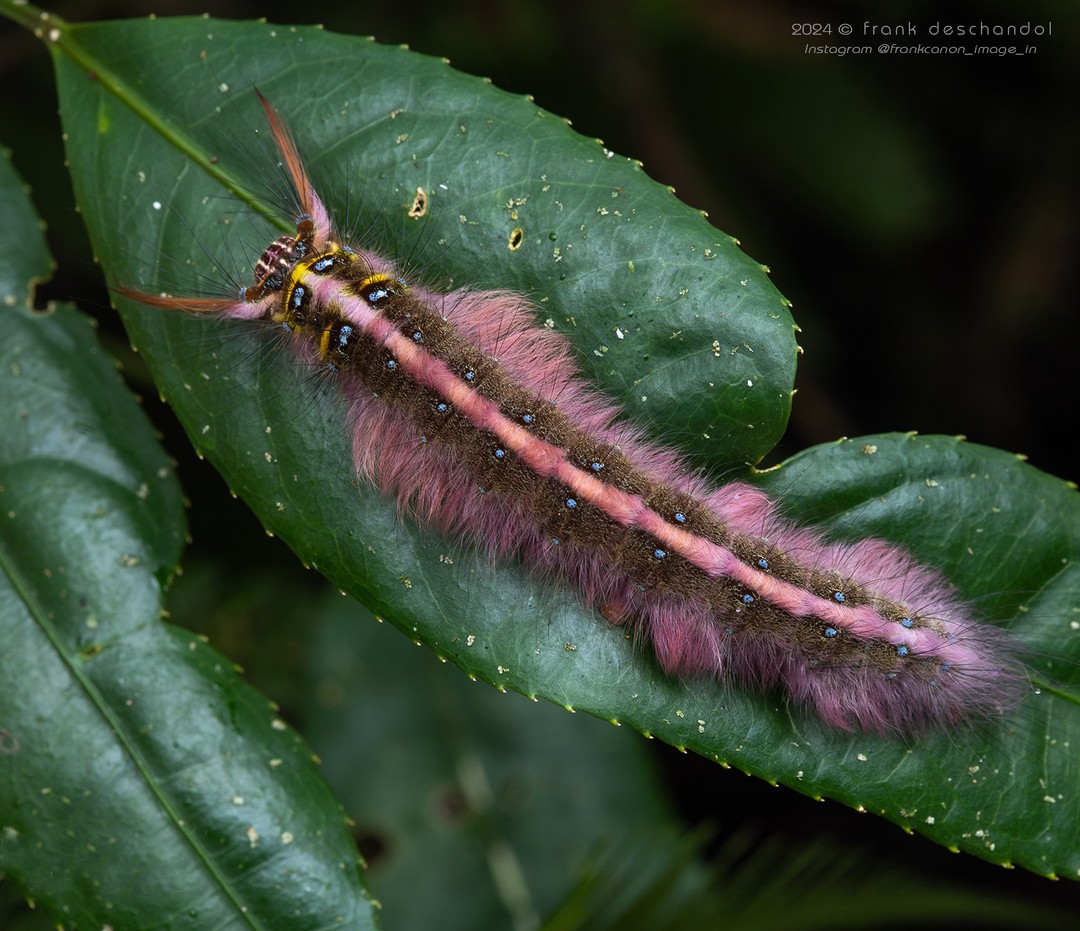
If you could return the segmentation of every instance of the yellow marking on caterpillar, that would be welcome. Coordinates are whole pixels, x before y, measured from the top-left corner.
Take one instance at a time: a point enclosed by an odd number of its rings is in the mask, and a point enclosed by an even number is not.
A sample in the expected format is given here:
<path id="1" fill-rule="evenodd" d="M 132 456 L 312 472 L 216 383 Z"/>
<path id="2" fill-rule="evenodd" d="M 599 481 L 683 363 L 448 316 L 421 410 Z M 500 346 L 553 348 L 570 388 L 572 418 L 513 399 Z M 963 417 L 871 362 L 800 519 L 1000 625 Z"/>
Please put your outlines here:
<path id="1" fill-rule="evenodd" d="M 392 283 L 398 285 L 402 284 L 399 279 L 387 274 L 377 273 L 366 278 L 355 286 L 355 290 L 359 291 L 372 285 L 387 283 Z"/>
<path id="2" fill-rule="evenodd" d="M 321 334 L 319 344 L 319 353 L 321 358 L 325 360 L 329 357 L 330 350 L 329 347 L 330 343 L 331 331 L 337 321 L 335 320 L 324 327 Z"/>

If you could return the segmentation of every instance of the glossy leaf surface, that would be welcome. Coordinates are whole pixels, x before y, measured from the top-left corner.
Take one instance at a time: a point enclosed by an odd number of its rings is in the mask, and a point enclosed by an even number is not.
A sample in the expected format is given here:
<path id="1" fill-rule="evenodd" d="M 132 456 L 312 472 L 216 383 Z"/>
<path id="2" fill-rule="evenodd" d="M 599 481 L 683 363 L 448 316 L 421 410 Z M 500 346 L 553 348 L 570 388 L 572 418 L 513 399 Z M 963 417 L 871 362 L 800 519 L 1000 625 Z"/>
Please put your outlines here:
<path id="1" fill-rule="evenodd" d="M 235 286 L 276 231 L 239 217 L 227 196 L 236 193 L 255 211 L 283 215 L 267 148 L 251 142 L 261 124 L 250 86 L 257 83 L 292 124 L 315 178 L 340 218 L 433 283 L 512 287 L 533 295 L 541 319 L 570 336 L 588 373 L 637 419 L 717 473 L 757 460 L 781 433 L 789 406 L 794 348 L 790 318 L 759 268 L 633 164 L 574 134 L 552 115 L 424 56 L 310 29 L 186 19 L 74 28 L 56 49 L 61 95 L 75 185 L 99 255 L 114 280 L 186 294 Z M 1075 784 L 1077 582 L 1071 568 L 1080 518 L 1075 491 L 1006 455 L 944 438 L 879 437 L 809 451 L 761 480 L 797 515 L 852 539 L 871 533 L 910 547 L 923 560 L 942 569 L 992 620 L 1012 627 L 1037 664 L 1042 688 L 1010 719 L 973 732 L 934 735 L 914 743 L 831 732 L 796 708 L 715 683 L 677 683 L 568 593 L 553 592 L 514 566 L 488 567 L 453 545 L 398 519 L 393 505 L 352 479 L 342 405 L 282 355 L 265 358 L 256 333 L 124 306 L 125 321 L 194 441 L 273 532 L 342 587 L 477 678 L 615 720 L 760 776 L 875 811 L 946 844 L 994 860 L 1073 877 L 1080 871 Z M 431 195 L 431 220 L 418 228 L 405 216 L 419 187 Z M 215 273 L 206 253 L 236 274 Z M 519 228 L 523 245 L 508 248 Z"/>

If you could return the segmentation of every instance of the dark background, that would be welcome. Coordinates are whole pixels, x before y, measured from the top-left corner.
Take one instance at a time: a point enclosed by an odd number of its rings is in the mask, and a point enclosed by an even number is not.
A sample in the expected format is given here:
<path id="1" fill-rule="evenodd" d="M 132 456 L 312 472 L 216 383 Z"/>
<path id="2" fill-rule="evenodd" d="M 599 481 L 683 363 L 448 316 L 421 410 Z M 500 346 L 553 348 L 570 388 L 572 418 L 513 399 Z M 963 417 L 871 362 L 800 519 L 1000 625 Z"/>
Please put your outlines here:
<path id="1" fill-rule="evenodd" d="M 1072 2 L 763 2 L 750 5 L 730 0 L 664 0 L 553 2 L 538 0 L 425 0 L 309 4 L 162 0 L 156 3 L 82 2 L 49 6 L 70 21 L 210 12 L 213 16 L 309 22 L 450 58 L 458 69 L 487 76 L 504 89 L 525 93 L 619 153 L 640 158 L 651 177 L 675 187 L 681 200 L 707 211 L 716 226 L 740 238 L 744 251 L 772 268 L 774 282 L 793 303 L 803 346 L 792 425 L 771 462 L 815 443 L 891 429 L 953 434 L 1027 455 L 1037 467 L 1076 480 L 1074 394 L 1080 240 L 1080 13 Z M 39 41 L 0 22 L 0 137 L 33 189 L 61 269 L 41 298 L 74 299 L 99 313 L 107 341 L 125 349 L 75 211 L 63 163 L 50 62 Z M 1076 888 L 952 855 L 919 838 L 903 839 L 893 825 L 753 781 L 725 775 L 724 810 L 713 805 L 716 766 L 657 747 L 687 821 L 721 823 L 749 811 L 751 827 L 854 837 L 942 876 L 1010 886 L 1035 898 L 1079 902 Z M 805 54 L 806 44 L 912 44 L 916 39 L 861 39 L 862 23 L 895 24 L 968 23 L 1053 22 L 1052 37 L 978 40 L 987 44 L 1035 44 L 1037 53 L 1020 57 L 879 54 L 835 56 Z M 204 521 L 224 516 L 237 533 L 262 531 L 208 467 L 195 461 L 146 383 L 139 385 L 179 460 L 200 559 L 231 540 Z M 226 632 L 214 642 L 248 669 L 255 684 L 270 661 Z M 793 38 L 792 23 L 852 23 L 854 37 Z M 244 545 L 254 559 L 280 559 L 282 546 L 262 542 Z"/>

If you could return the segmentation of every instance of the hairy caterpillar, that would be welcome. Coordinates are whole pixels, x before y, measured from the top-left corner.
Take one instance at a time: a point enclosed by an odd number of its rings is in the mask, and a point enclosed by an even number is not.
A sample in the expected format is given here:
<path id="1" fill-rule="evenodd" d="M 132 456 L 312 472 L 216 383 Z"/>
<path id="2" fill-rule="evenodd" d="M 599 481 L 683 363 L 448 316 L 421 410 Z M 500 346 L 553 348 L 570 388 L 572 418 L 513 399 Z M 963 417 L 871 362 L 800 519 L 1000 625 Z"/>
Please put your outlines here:
<path id="1" fill-rule="evenodd" d="M 764 493 L 738 482 L 712 488 L 682 465 L 674 452 L 649 443 L 581 378 L 562 337 L 537 325 L 524 297 L 510 292 L 456 292 L 443 296 L 410 286 L 386 260 L 342 241 L 312 185 L 286 125 L 264 99 L 264 110 L 299 199 L 296 233 L 278 238 L 261 254 L 253 283 L 233 299 L 154 296 L 121 287 L 120 293 L 153 306 L 248 320 L 268 320 L 290 333 L 304 360 L 340 374 L 350 405 L 357 471 L 397 499 L 402 510 L 451 536 L 472 540 L 496 558 L 518 557 L 531 568 L 569 584 L 613 623 L 632 625 L 653 648 L 664 670 L 676 676 L 728 676 L 753 687 L 779 687 L 834 727 L 905 733 L 995 715 L 1014 701 L 1020 681 L 1002 633 L 977 623 L 944 581 L 893 546 L 874 540 L 839 546 L 782 521 Z"/>

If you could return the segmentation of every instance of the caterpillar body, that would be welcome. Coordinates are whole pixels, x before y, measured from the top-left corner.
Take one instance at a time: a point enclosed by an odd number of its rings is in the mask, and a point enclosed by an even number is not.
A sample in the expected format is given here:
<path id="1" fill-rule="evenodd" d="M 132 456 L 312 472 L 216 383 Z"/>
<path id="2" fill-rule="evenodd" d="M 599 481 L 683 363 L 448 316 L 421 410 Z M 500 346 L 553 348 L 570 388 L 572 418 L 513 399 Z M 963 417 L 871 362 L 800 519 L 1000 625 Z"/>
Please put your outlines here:
<path id="1" fill-rule="evenodd" d="M 766 494 L 738 481 L 714 487 L 682 463 L 678 453 L 650 442 L 584 379 L 563 336 L 537 324 L 528 299 L 514 292 L 456 291 L 441 295 L 412 285 L 384 258 L 342 241 L 301 160 L 295 141 L 281 117 L 260 94 L 272 134 L 297 193 L 296 230 L 267 246 L 254 268 L 254 282 L 233 298 L 189 298 L 147 294 L 121 286 L 119 293 L 155 307 L 248 320 L 267 320 L 289 333 L 302 359 L 338 375 L 349 404 L 356 471 L 398 501 L 401 511 L 455 539 L 468 540 L 498 560 L 512 558 L 575 589 L 611 623 L 630 626 L 671 676 L 722 676 L 755 688 L 780 689 L 835 728 L 907 733 L 994 716 L 1013 704 L 1021 682 L 1004 633 L 981 623 L 938 574 L 882 540 L 839 545 L 784 520 Z"/>

